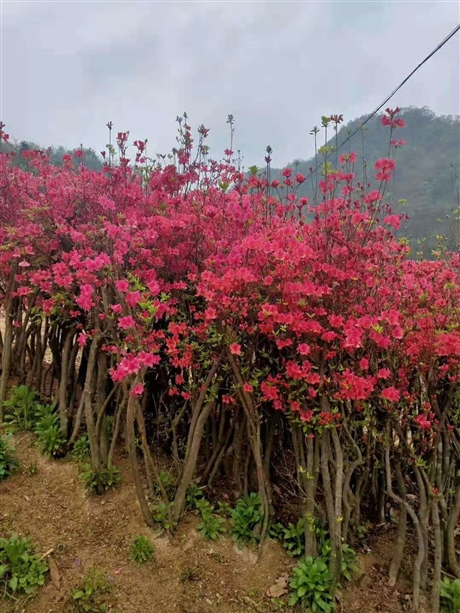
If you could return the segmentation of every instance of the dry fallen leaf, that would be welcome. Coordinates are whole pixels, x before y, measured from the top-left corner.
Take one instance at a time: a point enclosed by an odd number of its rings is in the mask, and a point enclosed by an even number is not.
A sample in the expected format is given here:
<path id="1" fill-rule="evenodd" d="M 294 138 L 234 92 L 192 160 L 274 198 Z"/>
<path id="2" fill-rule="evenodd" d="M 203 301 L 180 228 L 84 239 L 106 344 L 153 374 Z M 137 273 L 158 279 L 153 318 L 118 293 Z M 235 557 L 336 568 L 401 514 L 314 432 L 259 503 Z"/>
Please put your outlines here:
<path id="1" fill-rule="evenodd" d="M 59 570 L 54 558 L 50 557 L 49 560 L 49 564 L 51 581 L 54 587 L 59 590 L 61 586 L 61 578 Z"/>
<path id="2" fill-rule="evenodd" d="M 272 598 L 278 598 L 287 593 L 288 589 L 288 574 L 284 572 L 281 576 L 276 579 L 275 584 L 270 587 L 267 592 L 267 595 Z"/>

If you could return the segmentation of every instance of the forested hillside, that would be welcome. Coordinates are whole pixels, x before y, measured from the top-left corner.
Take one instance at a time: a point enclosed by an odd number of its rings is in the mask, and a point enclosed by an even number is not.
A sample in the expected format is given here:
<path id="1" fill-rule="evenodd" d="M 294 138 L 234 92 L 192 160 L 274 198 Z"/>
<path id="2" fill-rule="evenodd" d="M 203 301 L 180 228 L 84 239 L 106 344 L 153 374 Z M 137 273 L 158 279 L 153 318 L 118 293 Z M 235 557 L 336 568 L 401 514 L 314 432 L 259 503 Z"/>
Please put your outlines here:
<path id="1" fill-rule="evenodd" d="M 18 166 L 26 170 L 30 170 L 29 162 L 23 153 L 27 151 L 42 150 L 49 153 L 52 164 L 58 167 L 62 165 L 64 155 L 71 155 L 75 162 L 82 163 L 91 170 L 97 171 L 102 169 L 103 163 L 101 159 L 92 148 L 81 148 L 85 155 L 79 158 L 75 154 L 76 149 L 68 150 L 61 146 L 57 147 L 53 146 L 46 148 L 40 145 L 30 141 L 22 141 L 18 142 L 10 141 L 0 141 L 0 153 L 4 153 L 15 152 L 16 154 L 13 162 L 13 166 Z"/>
<path id="2" fill-rule="evenodd" d="M 425 255 L 436 245 L 436 235 L 445 234 L 451 242 L 453 234 L 458 236 L 458 230 L 455 226 L 453 209 L 459 206 L 460 121 L 458 116 L 437 116 L 427 108 L 410 107 L 402 110 L 401 115 L 406 123 L 406 128 L 397 131 L 395 138 L 404 138 L 406 144 L 396 151 L 396 169 L 393 180 L 388 186 L 390 201 L 395 212 L 403 212 L 409 215 L 410 220 L 401 227 L 400 234 L 411 238 L 414 246 L 422 239 L 425 244 Z M 366 161 L 368 177 L 372 184 L 374 163 L 388 149 L 389 132 L 381 123 L 381 115 L 376 115 L 341 148 L 340 153 L 355 151 L 357 155 L 355 170 L 358 180 L 363 178 L 363 154 Z M 297 171 L 307 176 L 308 180 L 300 186 L 298 195 L 312 198 L 317 181 L 321 178 L 319 172 L 309 176 L 311 172 L 323 159 L 319 156 L 297 164 Z M 339 147 L 362 123 L 367 116 L 363 116 L 346 124 L 338 131 L 337 140 Z M 333 131 L 329 128 L 328 145 L 336 146 L 336 138 Z M 324 130 L 317 135 L 318 147 L 324 145 Z M 271 178 L 281 177 L 281 169 L 271 169 Z M 334 164 L 336 153 L 328 153 L 329 159 Z M 295 168 L 294 162 L 288 166 Z"/>

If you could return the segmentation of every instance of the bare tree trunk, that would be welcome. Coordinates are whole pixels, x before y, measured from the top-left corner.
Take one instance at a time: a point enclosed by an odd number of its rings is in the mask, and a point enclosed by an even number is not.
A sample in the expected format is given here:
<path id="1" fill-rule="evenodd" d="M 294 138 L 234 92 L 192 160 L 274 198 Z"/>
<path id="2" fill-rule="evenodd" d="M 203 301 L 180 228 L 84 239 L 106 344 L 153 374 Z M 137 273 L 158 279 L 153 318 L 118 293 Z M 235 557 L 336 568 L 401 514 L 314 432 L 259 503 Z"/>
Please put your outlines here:
<path id="1" fill-rule="evenodd" d="M 154 478 L 161 492 L 165 504 L 169 504 L 169 499 L 166 490 L 157 470 L 151 453 L 148 444 L 143 413 L 139 403 L 137 403 L 136 414 L 136 419 L 141 437 L 145 465 L 150 487 L 153 492 L 153 480 Z"/>
<path id="2" fill-rule="evenodd" d="M 83 392 L 84 400 L 84 410 L 86 425 L 90 447 L 92 464 L 94 472 L 99 475 L 102 469 L 99 444 L 96 436 L 93 405 L 93 386 L 94 382 L 96 361 L 101 335 L 98 333 L 92 340 L 89 357 L 85 383 Z"/>
<path id="3" fill-rule="evenodd" d="M 443 556 L 442 547 L 442 534 L 439 513 L 439 503 L 437 499 L 433 498 L 431 505 L 432 520 L 434 537 L 434 556 L 433 579 L 431 598 L 431 609 L 430 613 L 439 613 L 440 607 L 440 586 L 441 582 L 442 560 Z"/>
<path id="4" fill-rule="evenodd" d="M 334 498 L 333 493 L 332 482 L 329 468 L 329 464 L 331 456 L 330 435 L 329 430 L 324 430 L 321 435 L 321 473 L 323 485 L 326 508 L 327 517 L 331 539 L 331 554 L 330 567 L 332 578 L 332 592 L 334 592 L 340 577 L 340 570 L 337 563 L 338 557 L 338 549 L 342 546 L 337 541 L 337 531 L 335 526 L 337 519 L 335 512 Z"/>
<path id="5" fill-rule="evenodd" d="M 27 327 L 29 323 L 31 315 L 31 310 L 35 304 L 38 294 L 38 290 L 36 290 L 28 302 L 28 308 L 25 314 L 17 344 L 16 351 L 15 360 L 18 365 L 18 372 L 21 383 L 25 383 L 26 378 L 25 365 L 25 359 L 27 347 L 27 340 L 31 330 L 27 331 Z M 22 309 L 21 303 L 18 304 L 19 315 Z"/>
<path id="6" fill-rule="evenodd" d="M 141 479 L 136 453 L 135 430 L 135 420 L 138 401 L 135 395 L 129 395 L 128 400 L 126 423 L 127 440 L 130 462 L 138 500 L 144 520 L 148 526 L 153 527 L 155 524 L 146 499 Z M 132 384 L 135 385 L 137 380 Z"/>
<path id="7" fill-rule="evenodd" d="M 403 557 L 406 540 L 407 520 L 407 508 L 403 505 L 399 505 L 399 510 L 398 533 L 396 544 L 389 570 L 389 584 L 392 588 L 396 585 Z M 398 460 L 395 467 L 397 485 L 398 485 L 399 494 L 402 500 L 406 500 L 406 489 L 404 484 L 404 480 L 401 469 L 400 461 Z"/>
<path id="8" fill-rule="evenodd" d="M 233 479 L 236 486 L 236 496 L 240 497 L 244 489 L 242 474 L 244 474 L 242 468 L 242 455 L 243 441 L 246 423 L 246 415 L 243 415 L 242 419 L 236 426 L 236 432 L 234 442 L 234 451 L 232 471 Z"/>
<path id="9" fill-rule="evenodd" d="M 405 507 L 413 523 L 416 530 L 418 542 L 418 553 L 414 561 L 413 576 L 413 605 L 414 613 L 418 613 L 420 606 L 421 569 L 425 558 L 425 541 L 417 514 L 407 501 L 394 493 L 392 487 L 392 480 L 390 460 L 390 448 L 389 441 L 391 430 L 390 424 L 388 422 L 387 431 L 387 440 L 385 446 L 385 465 L 386 473 L 387 495 L 399 504 Z"/>
<path id="10" fill-rule="evenodd" d="M 190 443 L 188 456 L 185 460 L 182 473 L 176 492 L 173 504 L 173 518 L 176 522 L 182 513 L 184 507 L 187 490 L 193 478 L 197 461 L 205 424 L 214 405 L 214 401 L 212 400 L 204 405 L 200 411 L 193 433 Z"/>
<path id="11" fill-rule="evenodd" d="M 244 391 L 244 382 L 239 368 L 232 354 L 227 350 L 227 359 L 232 369 L 235 381 L 238 387 L 238 394 L 243 406 L 247 419 L 247 428 L 251 447 L 256 468 L 259 492 L 262 502 L 262 525 L 260 537 L 260 544 L 262 544 L 267 532 L 271 505 L 271 490 L 268 477 L 264 467 L 262 446 L 261 441 L 260 420 L 260 416 L 255 407 L 250 394 Z"/>
<path id="12" fill-rule="evenodd" d="M 114 424 L 112 435 L 112 438 L 109 450 L 107 464 L 112 466 L 113 462 L 113 458 L 116 444 L 119 436 L 121 420 L 127 400 L 127 394 L 126 390 L 123 391 L 123 395 L 120 400 L 121 390 L 123 388 L 119 388 L 119 392 L 117 395 L 116 407 L 115 411 Z"/>
<path id="13" fill-rule="evenodd" d="M 338 577 L 337 581 L 341 580 L 340 579 L 342 564 L 342 537 L 343 515 L 343 492 L 344 470 L 344 462 L 342 448 L 339 436 L 335 425 L 331 430 L 332 439 L 334 447 L 336 467 L 335 468 L 335 481 L 334 485 L 335 491 L 335 520 L 334 524 L 335 538 L 337 544 L 336 559 L 335 563 L 336 573 Z M 335 587 L 334 582 L 332 587 Z"/>
<path id="14" fill-rule="evenodd" d="M 426 589 L 428 573 L 428 528 L 430 511 L 430 507 L 428 503 L 426 487 L 421 471 L 415 464 L 413 468 L 415 474 L 417 483 L 419 490 L 419 497 L 420 499 L 418 513 L 420 524 L 420 526 L 424 541 L 424 558 L 421 570 L 421 588 L 423 591 Z"/>
<path id="15" fill-rule="evenodd" d="M 219 426 L 219 430 L 215 435 L 215 440 L 213 444 L 213 452 L 201 476 L 203 482 L 205 482 L 208 476 L 212 470 L 214 466 L 216 460 L 227 441 L 227 438 L 224 434 L 226 422 L 226 415 L 224 411 L 221 411 L 219 415 L 220 419 Z"/>
<path id="16" fill-rule="evenodd" d="M 61 431 L 67 439 L 68 435 L 68 408 L 67 404 L 68 396 L 69 370 L 69 363 L 71 352 L 71 348 L 75 332 L 75 328 L 71 328 L 67 330 L 64 345 L 62 357 L 61 379 L 59 386 L 59 402 L 58 409 L 60 420 L 60 425 Z"/>
<path id="17" fill-rule="evenodd" d="M 2 372 L 0 378 L 0 427 L 4 419 L 4 403 L 6 399 L 8 382 L 10 374 L 12 353 L 13 327 L 12 317 L 13 303 L 11 296 L 7 296 L 7 299 L 5 311 L 5 333 L 2 356 Z M 9 292 L 13 291 L 15 282 L 13 280 L 10 284 Z"/>
<path id="18" fill-rule="evenodd" d="M 217 371 L 220 363 L 220 357 L 213 365 L 208 374 L 199 396 L 193 407 L 192 413 L 192 417 L 189 429 L 185 456 L 184 461 L 184 465 L 187 463 L 190 452 L 190 448 L 194 437 L 194 431 L 198 420 L 200 416 L 202 407 L 204 403 L 206 395 Z M 205 425 L 203 424 L 203 430 Z"/>
<path id="19" fill-rule="evenodd" d="M 81 426 L 84 407 L 85 400 L 85 396 L 82 390 L 81 397 L 79 407 L 78 407 L 73 426 L 72 433 L 68 442 L 69 449 L 74 443 L 78 435 Z"/>
<path id="20" fill-rule="evenodd" d="M 460 565 L 457 559 L 455 547 L 454 532 L 458 524 L 460 513 L 460 485 L 457 485 L 456 491 L 455 500 L 451 508 L 446 529 L 447 556 L 450 569 L 455 576 L 460 579 Z"/>
<path id="21" fill-rule="evenodd" d="M 192 421 L 190 426 L 187 444 L 187 449 L 182 471 L 179 480 L 173 503 L 173 519 L 177 522 L 182 512 L 185 504 L 186 492 L 192 480 L 195 471 L 204 428 L 207 420 L 214 405 L 214 400 L 209 401 L 204 405 L 205 398 L 219 367 L 220 361 L 220 357 L 213 365 L 206 379 L 199 397 L 193 408 Z"/>
<path id="22" fill-rule="evenodd" d="M 317 553 L 317 543 L 315 531 L 315 506 L 316 494 L 315 463 L 314 440 L 309 437 L 306 440 L 307 453 L 306 462 L 306 493 L 305 510 L 306 514 L 305 531 L 305 552 L 306 556 L 316 557 Z"/>

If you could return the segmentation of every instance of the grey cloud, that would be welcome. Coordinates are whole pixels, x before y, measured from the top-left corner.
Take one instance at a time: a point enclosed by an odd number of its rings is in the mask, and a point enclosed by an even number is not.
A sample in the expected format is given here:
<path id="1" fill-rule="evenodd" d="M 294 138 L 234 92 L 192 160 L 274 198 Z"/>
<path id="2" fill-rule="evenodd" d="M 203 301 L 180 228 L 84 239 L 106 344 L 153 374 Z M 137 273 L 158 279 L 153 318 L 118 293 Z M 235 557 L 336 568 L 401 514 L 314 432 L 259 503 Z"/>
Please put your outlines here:
<path id="1" fill-rule="evenodd" d="M 117 130 L 130 130 L 132 138 L 149 138 L 151 150 L 168 151 L 175 141 L 175 117 L 186 109 L 195 127 L 202 123 L 211 128 L 211 146 L 216 155 L 229 144 L 227 116 L 231 112 L 237 121 L 236 146 L 243 151 L 247 164 L 259 163 L 268 142 L 274 147 L 274 162 L 279 165 L 310 154 L 313 146 L 308 134 L 322 114 L 340 112 L 348 120 L 371 111 L 459 21 L 459 4 L 446 2 L 287 2 L 115 2 L 4 3 L 1 30 L 3 50 L 1 116 L 12 135 L 44 144 L 76 145 L 81 142 L 100 151 L 107 140 L 105 124 L 111 118 Z M 459 114 L 459 36 L 426 64 L 391 102 L 394 106 L 425 105 L 440 113 Z"/>
<path id="2" fill-rule="evenodd" d="M 139 29 L 132 38 L 115 45 L 109 43 L 95 51 L 83 49 L 76 54 L 81 63 L 81 68 L 88 95 L 95 94 L 103 87 L 108 86 L 116 79 L 123 79 L 134 80 L 150 72 L 157 74 L 164 69 L 164 55 L 156 37 L 144 27 L 144 29 Z"/>

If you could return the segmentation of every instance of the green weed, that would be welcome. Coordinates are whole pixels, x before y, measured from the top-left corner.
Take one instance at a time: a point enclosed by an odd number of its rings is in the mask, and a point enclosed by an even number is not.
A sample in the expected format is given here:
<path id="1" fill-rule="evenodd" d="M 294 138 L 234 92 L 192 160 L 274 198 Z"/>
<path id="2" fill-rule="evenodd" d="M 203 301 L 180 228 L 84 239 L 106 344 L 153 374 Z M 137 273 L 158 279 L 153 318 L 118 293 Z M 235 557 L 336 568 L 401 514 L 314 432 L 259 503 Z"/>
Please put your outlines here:
<path id="1" fill-rule="evenodd" d="M 139 566 L 145 563 L 152 561 L 154 556 L 154 548 L 151 542 L 144 536 L 141 535 L 136 537 L 133 541 L 131 546 L 130 559 L 135 562 Z"/>
<path id="2" fill-rule="evenodd" d="M 0 481 L 4 480 L 12 474 L 18 467 L 18 463 L 13 445 L 12 445 L 10 436 L 0 436 Z"/>
<path id="3" fill-rule="evenodd" d="M 117 468 L 113 465 L 109 465 L 102 469 L 100 473 L 95 472 L 90 464 L 85 464 L 82 471 L 79 476 L 87 489 L 101 496 L 106 491 L 118 485 L 121 480 L 121 476 Z"/>
<path id="4" fill-rule="evenodd" d="M 262 502 L 259 495 L 252 493 L 238 500 L 232 514 L 232 524 L 233 540 L 249 543 L 259 540 L 258 532 L 262 520 L 261 507 Z"/>
<path id="5" fill-rule="evenodd" d="M 89 441 L 87 435 L 83 435 L 78 438 L 75 442 L 72 449 L 71 454 L 72 459 L 78 463 L 82 463 L 88 460 L 90 453 Z"/>
<path id="6" fill-rule="evenodd" d="M 92 569 L 85 577 L 80 585 L 73 589 L 67 603 L 69 611 L 73 613 L 105 613 L 107 610 L 107 599 L 111 592 L 111 587 L 108 583 L 105 574 L 101 571 L 97 569 Z"/>
<path id="7" fill-rule="evenodd" d="M 167 504 L 163 501 L 158 503 L 152 507 L 154 521 L 161 525 L 161 526 L 164 531 L 172 531 L 177 526 L 177 522 L 172 519 L 172 503 Z"/>
<path id="8" fill-rule="evenodd" d="M 225 531 L 225 519 L 218 516 L 215 512 L 215 507 L 203 498 L 196 502 L 196 507 L 201 516 L 201 520 L 197 529 L 205 540 L 217 540 Z"/>
<path id="9" fill-rule="evenodd" d="M 65 443 L 65 439 L 61 431 L 59 416 L 56 410 L 56 404 L 48 405 L 37 404 L 35 407 L 35 424 L 33 430 L 37 436 L 39 445 L 43 454 L 49 457 L 54 457 L 62 454 Z"/>
<path id="10" fill-rule="evenodd" d="M 180 581 L 183 583 L 197 581 L 199 580 L 201 576 L 201 572 L 199 568 L 197 566 L 191 567 L 188 566 L 184 568 L 185 569 L 181 572 Z"/>
<path id="11" fill-rule="evenodd" d="M 172 474 L 166 471 L 161 471 L 158 476 L 165 491 L 169 499 L 174 495 L 175 487 L 175 480 Z M 159 485 L 155 484 L 154 488 L 154 492 L 157 496 L 161 495 L 161 489 Z"/>
<path id="12" fill-rule="evenodd" d="M 300 518 L 296 524 L 289 523 L 288 526 L 283 528 L 283 545 L 290 555 L 294 557 L 299 557 L 305 554 L 305 532 L 306 518 Z"/>
<path id="13" fill-rule="evenodd" d="M 194 510 L 197 506 L 197 502 L 203 498 L 203 493 L 201 488 L 192 482 L 189 486 L 187 490 L 186 497 L 186 505 L 188 510 Z"/>
<path id="14" fill-rule="evenodd" d="M 13 534 L 10 538 L 0 538 L 0 592 L 7 596 L 14 597 L 17 593 L 32 594 L 41 586 L 44 585 L 49 568 L 47 563 L 42 556 L 35 553 L 29 539 L 25 538 L 20 538 L 17 534 Z"/>
<path id="15" fill-rule="evenodd" d="M 4 422 L 7 428 L 11 433 L 20 429 L 32 430 L 35 422 L 35 409 L 38 399 L 37 393 L 25 385 L 21 385 L 13 388 L 9 397 L 4 403 L 6 411 Z"/>
<path id="16" fill-rule="evenodd" d="M 451 580 L 446 577 L 442 582 L 440 588 L 441 610 L 442 613 L 458 613 L 460 610 L 460 579 Z"/>
<path id="17" fill-rule="evenodd" d="M 23 468 L 23 472 L 28 475 L 31 476 L 36 475 L 38 472 L 38 466 L 36 462 L 33 462 Z"/>
<path id="18" fill-rule="evenodd" d="M 332 578 L 327 561 L 321 557 L 314 559 L 311 557 L 306 557 L 299 562 L 293 570 L 293 576 L 290 581 L 291 592 L 289 600 L 289 606 L 300 605 L 312 613 L 329 613 L 334 609 L 335 605 L 334 600 L 331 594 Z"/>

